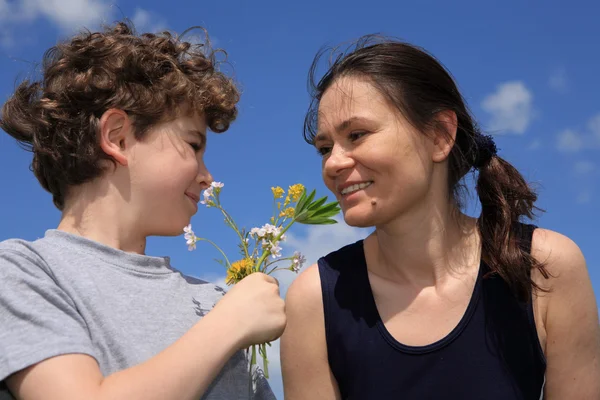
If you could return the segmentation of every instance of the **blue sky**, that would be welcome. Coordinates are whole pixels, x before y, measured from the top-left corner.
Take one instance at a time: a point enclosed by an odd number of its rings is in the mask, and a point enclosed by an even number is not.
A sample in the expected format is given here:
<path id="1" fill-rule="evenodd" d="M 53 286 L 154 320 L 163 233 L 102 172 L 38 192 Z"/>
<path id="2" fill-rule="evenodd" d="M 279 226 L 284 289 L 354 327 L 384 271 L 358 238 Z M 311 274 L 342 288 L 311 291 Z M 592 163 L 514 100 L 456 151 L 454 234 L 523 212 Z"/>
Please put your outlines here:
<path id="1" fill-rule="evenodd" d="M 585 254 L 596 293 L 600 293 L 600 235 L 595 227 L 600 221 L 598 202 L 600 198 L 600 93 L 598 40 L 600 28 L 596 20 L 600 7 L 596 2 L 569 2 L 568 7 L 552 0 L 543 4 L 519 1 L 481 2 L 413 1 L 326 2 L 216 1 L 142 2 L 97 0 L 27 1 L 0 0 L 0 97 L 4 102 L 19 79 L 30 76 L 45 49 L 83 25 L 92 27 L 127 16 L 135 21 L 140 31 L 166 28 L 179 32 L 195 24 L 206 27 L 215 44 L 227 50 L 234 74 L 243 91 L 239 117 L 228 133 L 210 136 L 206 160 L 216 180 L 226 182 L 222 199 L 239 224 L 248 227 L 264 224 L 271 210 L 271 185 L 285 186 L 300 182 L 326 193 L 320 178 L 320 161 L 315 151 L 302 141 L 302 123 L 309 101 L 306 89 L 307 70 L 316 51 L 322 46 L 351 40 L 363 34 L 378 32 L 398 37 L 427 48 L 451 70 L 483 129 L 495 134 L 501 155 L 513 163 L 539 188 L 541 208 L 547 210 L 536 223 L 565 234 L 577 242 Z M 20 150 L 9 135 L 0 134 L 0 181 L 3 185 L 0 212 L 0 240 L 12 237 L 31 239 L 43 236 L 45 229 L 55 227 L 60 216 L 29 170 L 30 154 Z M 172 256 L 173 264 L 186 273 L 217 281 L 223 276 L 223 269 L 212 260 L 218 255 L 208 247 L 202 246 L 195 252 L 188 252 L 182 238 L 151 238 L 147 253 Z M 362 238 L 367 232 L 341 225 L 307 229 L 301 226 L 293 230 L 286 249 L 306 252 L 309 261 L 344 244 Z M 215 240 L 230 253 L 235 252 L 235 238 L 214 210 L 201 209 L 192 221 L 197 234 Z M 282 399 L 280 377 L 277 370 L 278 356 L 274 351 L 272 386 Z M 291 275 L 281 278 L 285 286 L 293 279 Z"/>

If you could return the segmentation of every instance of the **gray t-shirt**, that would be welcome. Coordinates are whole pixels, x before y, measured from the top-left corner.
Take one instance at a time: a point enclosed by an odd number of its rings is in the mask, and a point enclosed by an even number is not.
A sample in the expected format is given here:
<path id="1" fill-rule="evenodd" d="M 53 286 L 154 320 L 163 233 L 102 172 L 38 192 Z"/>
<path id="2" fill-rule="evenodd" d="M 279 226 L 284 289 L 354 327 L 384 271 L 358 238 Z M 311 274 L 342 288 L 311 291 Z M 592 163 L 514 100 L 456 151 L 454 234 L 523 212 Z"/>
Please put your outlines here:
<path id="1" fill-rule="evenodd" d="M 169 257 L 153 257 L 127 253 L 78 236 L 55 230 L 48 230 L 44 237 L 32 242 L 13 239 L 0 242 L 0 382 L 13 373 L 51 357 L 71 353 L 88 354 L 96 359 L 104 376 L 146 361 L 176 341 L 206 314 L 224 294 L 222 289 L 210 283 L 186 276 L 171 267 Z M 226 364 L 202 399 L 276 399 L 263 375 L 258 374 L 254 385 L 250 385 L 247 360 L 241 350 Z M 11 398 L 4 384 L 0 384 L 0 399 Z"/>

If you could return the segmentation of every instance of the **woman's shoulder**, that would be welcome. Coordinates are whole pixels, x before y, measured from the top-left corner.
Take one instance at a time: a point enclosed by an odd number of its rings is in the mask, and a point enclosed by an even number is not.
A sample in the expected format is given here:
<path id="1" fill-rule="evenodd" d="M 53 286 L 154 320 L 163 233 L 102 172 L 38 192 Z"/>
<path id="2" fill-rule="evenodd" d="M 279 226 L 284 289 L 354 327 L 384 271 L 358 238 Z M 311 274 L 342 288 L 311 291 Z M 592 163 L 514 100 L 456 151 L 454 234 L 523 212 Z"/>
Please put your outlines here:
<path id="1" fill-rule="evenodd" d="M 543 265 L 550 275 L 549 282 L 552 286 L 552 281 L 561 282 L 566 282 L 581 275 L 587 275 L 586 261 L 582 252 L 578 245 L 569 237 L 553 230 L 542 228 L 537 228 L 533 233 L 531 253 L 535 260 Z"/>
<path id="2" fill-rule="evenodd" d="M 579 246 L 570 237 L 552 230 L 537 227 L 533 233 L 531 255 L 542 266 L 546 273 L 538 269 L 533 272 L 532 279 L 542 291 L 534 292 L 543 312 L 543 325 L 547 328 L 549 324 L 563 324 L 570 318 L 569 314 L 574 315 L 584 310 L 593 310 L 597 312 L 596 302 L 585 258 Z M 571 313 L 565 313 L 565 307 L 571 309 Z"/>
<path id="3" fill-rule="evenodd" d="M 315 263 L 305 269 L 297 276 L 291 284 L 286 293 L 286 307 L 290 305 L 294 308 L 296 305 L 309 308 L 322 304 L 321 281 L 318 263 Z"/>

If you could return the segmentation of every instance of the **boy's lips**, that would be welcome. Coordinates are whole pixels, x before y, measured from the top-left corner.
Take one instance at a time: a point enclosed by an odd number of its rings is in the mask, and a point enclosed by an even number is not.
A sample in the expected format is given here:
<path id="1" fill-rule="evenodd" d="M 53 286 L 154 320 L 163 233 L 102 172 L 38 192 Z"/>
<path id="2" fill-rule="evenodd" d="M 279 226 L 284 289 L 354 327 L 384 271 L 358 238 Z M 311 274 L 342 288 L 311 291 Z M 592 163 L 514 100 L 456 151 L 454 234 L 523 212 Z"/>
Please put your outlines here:
<path id="1" fill-rule="evenodd" d="M 198 203 L 200 200 L 200 196 L 193 193 L 187 192 L 185 194 L 196 203 Z"/>

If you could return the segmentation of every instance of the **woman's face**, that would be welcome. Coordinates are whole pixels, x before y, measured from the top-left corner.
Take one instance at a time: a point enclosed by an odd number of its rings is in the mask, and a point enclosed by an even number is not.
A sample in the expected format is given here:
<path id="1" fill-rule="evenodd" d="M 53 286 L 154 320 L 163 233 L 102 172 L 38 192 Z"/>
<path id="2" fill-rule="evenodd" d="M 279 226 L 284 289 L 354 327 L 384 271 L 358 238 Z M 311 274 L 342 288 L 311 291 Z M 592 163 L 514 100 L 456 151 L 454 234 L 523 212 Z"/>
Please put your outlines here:
<path id="1" fill-rule="evenodd" d="M 322 157 L 322 173 L 325 184 L 333 192 L 340 203 L 346 221 L 349 225 L 364 227 L 385 224 L 416 207 L 422 207 L 431 192 L 436 158 L 439 152 L 437 141 L 415 129 L 383 95 L 368 80 L 355 77 L 340 77 L 326 90 L 321 99 L 318 112 L 318 132 L 315 138 L 315 145 Z"/>

